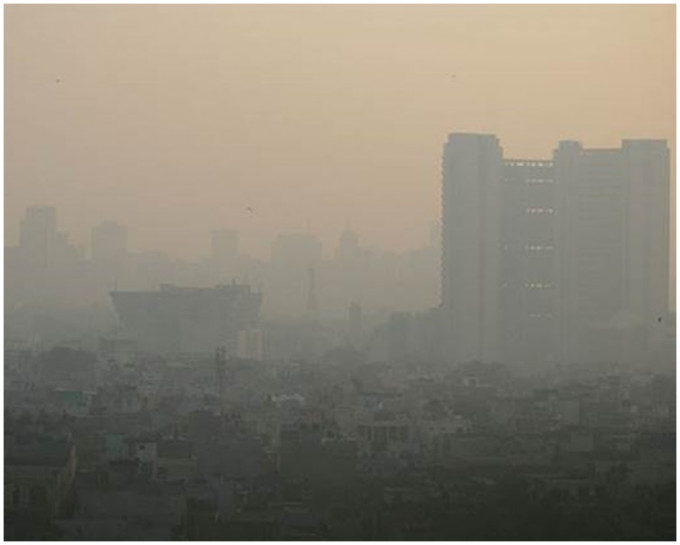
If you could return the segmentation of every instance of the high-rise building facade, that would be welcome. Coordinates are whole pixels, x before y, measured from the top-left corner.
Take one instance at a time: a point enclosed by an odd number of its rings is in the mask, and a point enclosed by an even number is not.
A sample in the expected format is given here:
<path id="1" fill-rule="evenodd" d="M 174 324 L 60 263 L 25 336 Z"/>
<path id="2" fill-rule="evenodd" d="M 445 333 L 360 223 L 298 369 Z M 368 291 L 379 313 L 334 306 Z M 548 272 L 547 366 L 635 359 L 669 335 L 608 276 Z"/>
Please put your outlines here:
<path id="1" fill-rule="evenodd" d="M 560 250 L 561 301 L 563 308 L 561 320 L 562 358 L 567 361 L 581 361 L 589 357 L 621 360 L 642 358 L 648 349 L 649 331 L 659 321 L 667 320 L 669 307 L 670 195 L 669 151 L 665 140 L 625 140 L 618 149 L 584 149 L 576 142 L 561 142 L 554 155 L 555 178 L 559 192 L 557 243 Z"/>
<path id="2" fill-rule="evenodd" d="M 66 234 L 57 230 L 57 209 L 52 206 L 32 206 L 27 208 L 20 225 L 19 245 L 14 248 L 6 248 L 5 291 L 7 297 L 6 308 L 26 308 L 30 307 L 53 308 L 57 306 L 70 305 L 85 298 L 90 286 L 85 272 L 82 248 L 70 243 Z"/>
<path id="3" fill-rule="evenodd" d="M 442 288 L 443 318 L 451 335 L 447 337 L 445 351 L 456 361 L 482 360 L 495 362 L 499 357 L 498 315 L 500 282 L 499 254 L 500 236 L 500 182 L 502 175 L 502 150 L 498 140 L 494 135 L 452 134 L 445 145 L 442 168 L 443 181 L 442 194 Z"/>
<path id="4" fill-rule="evenodd" d="M 576 142 L 561 142 L 551 160 L 504 159 L 498 139 L 493 135 L 451 134 L 444 148 L 442 209 L 442 308 L 449 341 L 444 351 L 452 361 L 563 362 L 601 360 L 618 361 L 643 358 L 648 348 L 651 326 L 668 315 L 669 277 L 669 152 L 664 140 L 626 140 L 618 149 L 588 150 Z"/>
<path id="5" fill-rule="evenodd" d="M 506 361 L 554 361 L 558 356 L 559 346 L 557 328 L 559 309 L 559 278 L 556 273 L 558 260 L 555 241 L 556 195 L 552 161 L 520 160 L 504 160 L 503 174 L 501 180 L 501 194 L 500 287 L 499 325 L 502 359 Z"/>
<path id="6" fill-rule="evenodd" d="M 51 252 L 58 238 L 57 229 L 57 213 L 55 207 L 47 206 L 34 206 L 26 209 L 25 215 L 20 224 L 20 246 L 24 252 L 29 255 L 46 259 Z"/>

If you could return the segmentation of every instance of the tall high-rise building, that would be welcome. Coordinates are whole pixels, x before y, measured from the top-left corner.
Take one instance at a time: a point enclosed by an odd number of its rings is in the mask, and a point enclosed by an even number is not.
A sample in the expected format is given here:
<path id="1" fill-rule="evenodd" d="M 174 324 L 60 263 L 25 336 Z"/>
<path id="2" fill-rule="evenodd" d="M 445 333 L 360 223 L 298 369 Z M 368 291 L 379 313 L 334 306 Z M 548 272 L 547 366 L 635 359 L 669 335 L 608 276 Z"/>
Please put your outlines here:
<path id="1" fill-rule="evenodd" d="M 451 333 L 445 351 L 456 361 L 484 360 L 495 361 L 499 358 L 498 333 L 498 315 L 500 280 L 499 276 L 500 212 L 500 182 L 502 175 L 502 150 L 498 140 L 494 135 L 452 134 L 445 145 L 442 168 L 443 181 L 442 196 L 442 291 L 443 317 Z"/>
<path id="2" fill-rule="evenodd" d="M 604 358 L 623 360 L 641 358 L 648 348 L 650 328 L 659 321 L 667 318 L 669 302 L 670 188 L 669 151 L 665 140 L 624 140 L 620 149 L 583 149 L 577 142 L 561 142 L 554 155 L 555 179 L 559 191 L 557 243 L 560 253 L 561 300 L 563 309 L 561 320 L 562 356 L 567 361 L 580 361 L 595 353 Z"/>
<path id="3" fill-rule="evenodd" d="M 10 296 L 10 305 L 38 305 L 44 308 L 57 305 L 72 305 L 87 299 L 89 284 L 83 268 L 83 253 L 81 248 L 69 243 L 67 234 L 57 230 L 57 209 L 51 206 L 33 206 L 26 209 L 25 215 L 20 224 L 20 236 L 19 245 L 16 249 L 6 253 L 8 259 L 6 271 L 6 282 L 12 289 L 6 291 Z"/>
<path id="4" fill-rule="evenodd" d="M 557 256 L 555 241 L 556 196 L 552 162 L 531 160 L 505 160 L 501 184 L 500 255 L 500 277 L 499 324 L 502 359 L 506 361 L 554 361 L 558 359 L 559 341 L 557 330 L 559 279 L 556 274 Z"/>
<path id="5" fill-rule="evenodd" d="M 343 262 L 347 262 L 356 261 L 361 254 L 361 250 L 359 246 L 359 238 L 354 232 L 346 228 L 341 235 L 335 255 L 336 260 Z"/>
<path id="6" fill-rule="evenodd" d="M 55 207 L 47 206 L 33 206 L 26 209 L 25 215 L 20 224 L 20 246 L 25 254 L 38 257 L 46 257 L 57 241 L 57 213 Z"/>
<path id="7" fill-rule="evenodd" d="M 651 326 L 667 316 L 669 297 L 669 152 L 664 140 L 626 140 L 618 149 L 586 150 L 577 142 L 561 142 L 551 160 L 504 159 L 497 138 L 491 135 L 451 134 L 444 149 L 442 215 L 442 309 L 451 344 L 444 351 L 452 361 L 478 360 L 532 363 L 554 361 L 628 360 L 643 358 L 647 352 Z"/>
<path id="8" fill-rule="evenodd" d="M 370 255 L 368 250 L 360 245 L 358 235 L 346 227 L 341 236 L 335 254 L 334 261 L 336 276 L 329 291 L 331 295 L 335 294 L 338 298 L 347 302 L 355 300 L 365 300 L 373 290 L 371 288 Z"/>

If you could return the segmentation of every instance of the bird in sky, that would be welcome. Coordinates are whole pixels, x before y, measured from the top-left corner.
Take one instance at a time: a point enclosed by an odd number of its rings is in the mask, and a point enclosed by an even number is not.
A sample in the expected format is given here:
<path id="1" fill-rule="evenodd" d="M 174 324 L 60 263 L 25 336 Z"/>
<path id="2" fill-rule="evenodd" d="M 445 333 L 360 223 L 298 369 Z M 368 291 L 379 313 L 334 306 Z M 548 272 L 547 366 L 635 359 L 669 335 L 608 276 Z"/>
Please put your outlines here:
<path id="1" fill-rule="evenodd" d="M 247 207 L 245 210 L 251 213 L 254 213 L 254 211 L 251 207 Z"/>

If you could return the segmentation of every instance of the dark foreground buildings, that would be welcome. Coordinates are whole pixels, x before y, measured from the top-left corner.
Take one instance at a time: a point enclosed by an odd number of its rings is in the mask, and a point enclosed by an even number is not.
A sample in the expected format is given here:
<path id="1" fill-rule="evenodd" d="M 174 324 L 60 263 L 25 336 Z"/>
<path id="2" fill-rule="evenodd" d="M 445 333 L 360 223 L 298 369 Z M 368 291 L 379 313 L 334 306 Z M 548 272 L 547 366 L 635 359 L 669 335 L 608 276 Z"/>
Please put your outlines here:
<path id="1" fill-rule="evenodd" d="M 497 136 L 453 133 L 444 146 L 442 210 L 443 244 L 442 304 L 450 343 L 444 350 L 457 362 L 476 360 L 502 363 L 537 362 L 637 361 L 652 354 L 655 330 L 669 320 L 669 202 L 670 192 L 669 151 L 665 140 L 624 140 L 619 149 L 584 149 L 579 142 L 561 141 L 550 160 L 506 159 Z"/>

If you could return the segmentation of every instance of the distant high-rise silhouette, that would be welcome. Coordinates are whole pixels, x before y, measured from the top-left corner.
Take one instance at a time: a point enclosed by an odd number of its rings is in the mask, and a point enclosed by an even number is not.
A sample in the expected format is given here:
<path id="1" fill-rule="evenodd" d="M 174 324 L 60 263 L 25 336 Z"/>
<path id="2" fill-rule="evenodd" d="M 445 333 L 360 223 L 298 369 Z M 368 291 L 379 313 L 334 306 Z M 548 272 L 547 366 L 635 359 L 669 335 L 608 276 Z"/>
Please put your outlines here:
<path id="1" fill-rule="evenodd" d="M 47 206 L 33 206 L 26 209 L 25 215 L 20 224 L 20 246 L 25 255 L 46 261 L 57 240 L 57 212 L 55 207 Z"/>
<path id="2" fill-rule="evenodd" d="M 555 178 L 560 197 L 557 236 L 560 260 L 563 356 L 568 361 L 585 359 L 590 351 L 599 350 L 603 355 L 618 359 L 639 359 L 648 348 L 650 328 L 660 316 L 666 316 L 669 308 L 670 183 L 669 152 L 666 141 L 658 140 L 624 140 L 621 148 L 584 150 L 577 142 L 561 142 L 554 155 Z"/>
<path id="3" fill-rule="evenodd" d="M 451 330 L 446 351 L 456 362 L 476 360 L 495 361 L 499 359 L 498 334 L 498 321 L 500 278 L 499 248 L 500 244 L 500 181 L 502 177 L 502 152 L 498 139 L 492 135 L 452 134 L 445 146 L 442 169 L 443 178 L 442 203 L 442 300 L 447 327 Z"/>
<path id="4" fill-rule="evenodd" d="M 451 134 L 444 148 L 442 207 L 442 314 L 451 333 L 445 352 L 454 362 L 475 360 L 518 362 L 614 360 L 641 358 L 648 346 L 649 330 L 655 317 L 667 314 L 669 289 L 669 155 L 665 140 L 626 140 L 618 149 L 588 150 L 575 142 L 561 142 L 552 160 L 504 159 L 498 139 L 494 135 Z"/>
<path id="5" fill-rule="evenodd" d="M 340 261 L 347 262 L 352 260 L 356 260 L 360 253 L 359 240 L 358 236 L 352 231 L 348 229 L 345 229 L 340 238 L 338 246 L 336 250 L 335 258 Z"/>

